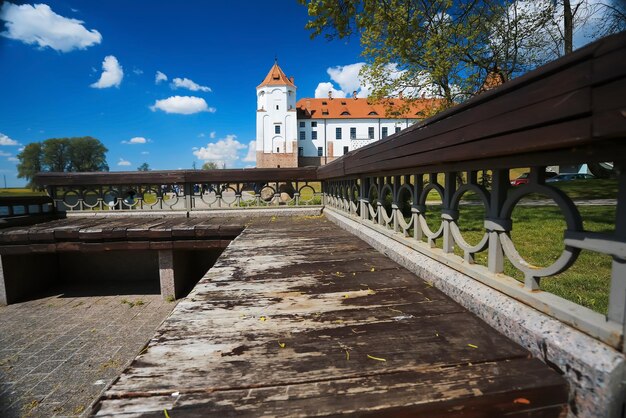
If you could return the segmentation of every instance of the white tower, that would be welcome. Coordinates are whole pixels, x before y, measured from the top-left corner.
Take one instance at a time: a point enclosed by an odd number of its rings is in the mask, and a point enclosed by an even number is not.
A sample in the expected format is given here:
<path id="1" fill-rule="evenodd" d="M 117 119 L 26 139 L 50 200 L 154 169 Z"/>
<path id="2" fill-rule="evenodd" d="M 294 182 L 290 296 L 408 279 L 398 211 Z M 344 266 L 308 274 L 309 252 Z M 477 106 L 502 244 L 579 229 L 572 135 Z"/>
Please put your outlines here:
<path id="1" fill-rule="evenodd" d="M 287 78 L 276 61 L 263 81 L 257 88 L 257 128 L 256 132 L 257 162 L 257 167 L 297 167 L 297 123 L 296 100 L 296 87 L 293 82 L 293 78 Z"/>

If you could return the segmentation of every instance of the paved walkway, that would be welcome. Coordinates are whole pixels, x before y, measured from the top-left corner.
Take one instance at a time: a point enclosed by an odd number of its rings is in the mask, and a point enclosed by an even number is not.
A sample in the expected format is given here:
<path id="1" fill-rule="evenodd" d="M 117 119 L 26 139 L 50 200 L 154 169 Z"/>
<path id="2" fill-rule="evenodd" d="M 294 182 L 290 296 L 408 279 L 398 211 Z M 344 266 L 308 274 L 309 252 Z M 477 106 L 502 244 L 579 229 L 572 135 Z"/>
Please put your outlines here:
<path id="1" fill-rule="evenodd" d="M 436 289 L 322 217 L 278 219 L 249 226 L 227 249 L 185 300 L 181 301 L 147 347 L 104 395 L 94 412 L 101 417 L 123 414 L 153 416 L 189 416 L 313 416 L 373 414 L 391 416 L 492 416 L 559 417 L 568 399 L 564 379 L 525 350 L 498 333 Z"/>
<path id="2" fill-rule="evenodd" d="M 89 410 L 91 404 L 99 395 L 139 352 L 154 334 L 155 330 L 176 304 L 163 301 L 159 293 L 158 284 L 156 279 L 153 284 L 139 283 L 128 285 L 119 282 L 111 284 L 65 285 L 42 295 L 32 297 L 30 301 L 0 307 L 0 417 L 6 418 L 30 416 L 36 417 L 77 416 Z"/>

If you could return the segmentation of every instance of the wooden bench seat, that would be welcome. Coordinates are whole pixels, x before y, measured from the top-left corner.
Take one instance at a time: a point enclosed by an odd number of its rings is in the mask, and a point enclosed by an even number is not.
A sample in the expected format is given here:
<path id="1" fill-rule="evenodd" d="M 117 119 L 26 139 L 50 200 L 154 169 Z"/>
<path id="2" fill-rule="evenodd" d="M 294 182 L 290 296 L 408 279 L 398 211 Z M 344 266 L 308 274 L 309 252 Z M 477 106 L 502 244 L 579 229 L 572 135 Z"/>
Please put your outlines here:
<path id="1" fill-rule="evenodd" d="M 188 256 L 190 251 L 211 250 L 222 250 L 245 228 L 246 217 L 228 218 L 144 217 L 108 217 L 91 216 L 82 218 L 71 217 L 27 226 L 18 226 L 0 229 L 0 305 L 6 305 L 21 299 L 63 275 L 63 265 L 69 262 L 89 265 L 88 254 L 107 253 L 116 255 L 109 263 L 100 259 L 99 263 L 115 271 L 115 265 L 126 262 L 132 265 L 143 260 L 153 260 L 157 263 L 162 295 L 166 298 L 179 297 L 189 276 L 189 269 L 180 267 L 191 262 Z M 62 255 L 66 253 L 85 253 L 85 257 L 78 258 Z M 153 269 L 147 267 L 146 272 Z"/>

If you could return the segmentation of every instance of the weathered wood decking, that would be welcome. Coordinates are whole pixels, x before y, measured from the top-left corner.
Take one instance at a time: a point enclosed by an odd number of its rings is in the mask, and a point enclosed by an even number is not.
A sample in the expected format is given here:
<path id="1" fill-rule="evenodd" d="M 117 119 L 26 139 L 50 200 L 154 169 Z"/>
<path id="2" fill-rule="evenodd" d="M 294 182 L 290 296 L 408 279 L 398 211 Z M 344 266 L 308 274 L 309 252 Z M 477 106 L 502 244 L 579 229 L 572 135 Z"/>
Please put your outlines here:
<path id="1" fill-rule="evenodd" d="M 439 291 L 354 237 L 321 218 L 255 220 L 225 251 L 215 265 L 159 329 L 149 345 L 103 397 L 95 412 L 99 416 L 164 416 L 164 408 L 171 417 L 196 416 L 322 416 L 349 414 L 361 415 L 406 416 L 419 413 L 423 416 L 560 416 L 567 401 L 567 386 L 561 377 L 522 348 L 503 337 Z"/>

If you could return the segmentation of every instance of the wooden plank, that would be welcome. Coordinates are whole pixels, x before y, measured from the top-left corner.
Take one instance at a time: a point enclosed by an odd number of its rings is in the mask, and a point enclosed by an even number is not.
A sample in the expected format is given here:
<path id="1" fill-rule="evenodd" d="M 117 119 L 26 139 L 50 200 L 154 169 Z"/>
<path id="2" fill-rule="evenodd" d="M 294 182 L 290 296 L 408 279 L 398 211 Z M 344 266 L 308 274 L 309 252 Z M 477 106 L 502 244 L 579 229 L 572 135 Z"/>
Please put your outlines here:
<path id="1" fill-rule="evenodd" d="M 500 138 L 511 133 L 530 132 L 547 124 L 549 126 L 562 120 L 585 116 L 591 112 L 591 89 L 587 88 L 565 94 L 538 104 L 524 107 L 501 116 L 487 119 L 444 134 L 432 136 L 409 143 L 403 146 L 399 145 L 387 151 L 381 151 L 368 157 L 359 156 L 351 161 L 346 161 L 346 169 L 349 171 L 367 166 L 372 163 L 382 163 L 387 160 L 392 160 L 402 156 L 408 156 L 433 151 L 448 155 L 458 147 L 471 142 L 473 147 L 463 152 L 463 158 L 467 160 L 481 158 L 480 153 L 490 146 L 489 142 L 495 137 Z M 532 152 L 535 144 L 532 140 L 532 136 L 527 133 L 528 138 L 521 142 L 515 144 L 517 153 Z M 541 142 L 543 149 L 550 149 L 570 145 L 561 141 L 547 141 L 542 137 Z M 590 131 L 584 132 L 589 135 Z"/>
<path id="2" fill-rule="evenodd" d="M 305 181 L 312 181 L 317 179 L 315 167 L 302 167 L 304 168 L 265 169 L 260 168 L 248 169 L 198 170 L 152 171 L 148 172 L 66 173 L 38 173 L 33 180 L 39 185 L 54 186 L 119 185 L 151 185 L 197 183 L 232 182 L 236 183 L 243 182 L 292 181 L 300 180 Z"/>
<path id="3" fill-rule="evenodd" d="M 180 392 L 179 396 L 164 394 L 160 396 L 106 399 L 100 406 L 96 416 L 103 417 L 116 416 L 127 411 L 135 411 L 143 416 L 162 415 L 165 408 L 173 416 L 183 413 L 196 416 L 218 415 L 231 416 L 333 416 L 342 411 L 342 415 L 406 417 L 412 416 L 445 417 L 459 416 L 468 417 L 522 416 L 529 417 L 558 417 L 565 409 L 569 393 L 560 380 L 553 375 L 546 378 L 544 365 L 536 360 L 516 359 L 503 364 L 487 363 L 473 364 L 443 369 L 436 372 L 429 370 L 417 370 L 388 374 L 383 373 L 349 379 L 331 380 L 274 386 L 261 386 L 225 391 L 208 391 Z M 515 385 L 513 390 L 505 389 Z"/>
<path id="4" fill-rule="evenodd" d="M 162 412 L 165 396 L 179 391 L 173 411 L 213 415 L 227 412 L 220 407 L 227 405 L 228 414 L 257 416 L 271 404 L 280 416 L 357 414 L 374 412 L 395 416 L 401 412 L 429 411 L 429 416 L 446 415 L 462 406 L 468 411 L 491 414 L 501 411 L 549 416 L 560 413 L 567 400 L 566 386 L 559 375 L 529 356 L 528 352 L 498 333 L 435 288 L 406 271 L 354 237 L 318 218 L 293 222 L 280 220 L 249 227 L 229 246 L 188 297 L 160 327 L 150 344 L 105 394 L 99 415 L 130 412 L 132 407 L 148 414 Z M 533 408 L 513 402 L 519 396 L 532 398 Z"/>
<path id="5" fill-rule="evenodd" d="M 355 157 L 362 160 L 379 155 L 383 159 L 390 152 L 398 151 L 404 147 L 417 141 L 426 141 L 439 145 L 433 138 L 459 132 L 465 133 L 468 128 L 473 126 L 475 133 L 468 139 L 488 136 L 508 131 L 537 126 L 548 121 L 560 119 L 571 114 L 578 114 L 587 111 L 590 104 L 586 93 L 591 82 L 591 72 L 592 66 L 590 61 L 585 61 L 563 71 L 535 81 L 528 85 L 475 107 L 456 113 L 454 117 L 427 124 L 422 127 L 409 128 L 393 139 L 374 144 L 370 148 L 366 148 Z"/>
<path id="6" fill-rule="evenodd" d="M 390 160 L 371 163 L 366 167 L 346 168 L 346 174 L 357 174 L 395 169 L 399 170 L 422 165 L 431 165 L 433 161 L 438 161 L 439 165 L 446 163 L 465 161 L 465 157 L 469 151 L 476 160 L 491 158 L 500 158 L 506 156 L 515 156 L 525 152 L 529 153 L 549 150 L 559 143 L 569 146 L 576 144 L 580 146 L 588 142 L 592 122 L 591 118 L 584 118 L 526 131 L 517 132 L 496 136 L 483 141 L 466 143 L 446 149 L 444 153 L 441 149 L 414 155 L 404 156 Z"/>

